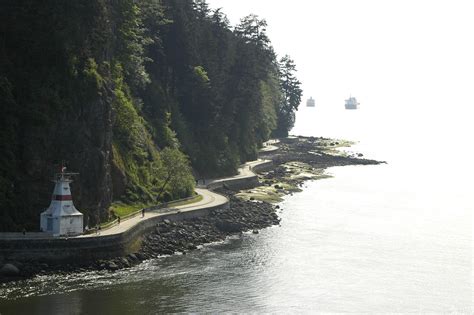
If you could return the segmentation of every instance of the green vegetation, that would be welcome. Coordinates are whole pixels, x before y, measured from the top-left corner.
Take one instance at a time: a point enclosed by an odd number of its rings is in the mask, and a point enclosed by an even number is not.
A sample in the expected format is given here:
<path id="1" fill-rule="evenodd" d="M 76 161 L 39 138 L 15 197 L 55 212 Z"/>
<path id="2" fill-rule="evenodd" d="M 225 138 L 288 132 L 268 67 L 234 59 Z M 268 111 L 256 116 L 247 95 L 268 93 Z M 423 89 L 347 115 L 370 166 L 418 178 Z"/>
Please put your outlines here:
<path id="1" fill-rule="evenodd" d="M 112 213 L 113 213 L 115 217 L 124 217 L 133 213 L 139 211 L 144 208 L 154 206 L 154 204 L 142 204 L 144 203 L 125 204 L 120 202 L 116 202 L 112 204 L 110 209 Z M 196 203 L 202 200 L 204 196 L 196 194 L 193 198 L 187 198 L 180 200 L 173 201 L 163 204 L 167 207 L 175 207 L 189 204 Z"/>
<path id="2" fill-rule="evenodd" d="M 7 0 L 0 3 L 0 197 L 0 231 L 38 230 L 38 215 L 48 206 L 52 187 L 50 180 L 62 161 L 66 161 L 68 169 L 79 173 L 72 186 L 76 207 L 85 214 L 89 225 L 107 221 L 109 205 L 120 202 L 124 213 L 136 206 L 174 200 L 193 194 L 195 178 L 234 174 L 240 163 L 256 157 L 258 148 L 271 136 L 285 136 L 294 123 L 294 112 L 301 99 L 300 83 L 295 77 L 295 65 L 289 56 L 278 58 L 266 33 L 266 21 L 254 15 L 245 16 L 237 26 L 232 28 L 221 9 L 211 10 L 204 0 L 157 0 L 23 1 Z"/>

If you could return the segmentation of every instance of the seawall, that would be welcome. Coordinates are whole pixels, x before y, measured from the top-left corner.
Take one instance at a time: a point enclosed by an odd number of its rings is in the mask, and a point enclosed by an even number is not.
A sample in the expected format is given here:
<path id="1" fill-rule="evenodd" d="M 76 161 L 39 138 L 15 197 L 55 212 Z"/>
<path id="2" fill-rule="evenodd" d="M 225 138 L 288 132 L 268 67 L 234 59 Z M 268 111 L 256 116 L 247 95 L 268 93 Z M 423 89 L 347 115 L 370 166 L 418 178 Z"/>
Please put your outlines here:
<path id="1" fill-rule="evenodd" d="M 125 255 L 139 251 L 143 236 L 152 231 L 159 222 L 167 219 L 171 221 L 176 221 L 198 217 L 207 216 L 212 210 L 221 209 L 225 209 L 229 207 L 228 201 L 226 204 L 189 211 L 183 211 L 172 209 L 167 213 L 143 220 L 138 223 L 126 231 L 122 233 L 112 235 L 64 238 L 34 238 L 24 239 L 18 238 L 0 239 L 0 263 L 4 262 L 19 261 L 58 262 L 75 262 L 80 261 L 85 263 L 94 261 L 100 259 L 106 259 Z"/>
<path id="2" fill-rule="evenodd" d="M 225 202 L 214 206 L 206 206 L 196 209 L 163 209 L 155 210 L 163 213 L 141 220 L 131 227 L 123 232 L 109 235 L 90 235 L 86 237 L 56 238 L 40 233 L 28 233 L 24 236 L 18 233 L 5 233 L 4 237 L 0 237 L 0 263 L 19 261 L 52 262 L 75 262 L 80 261 L 84 263 L 92 262 L 101 259 L 107 259 L 126 255 L 139 251 L 143 237 L 154 229 L 159 222 L 165 220 L 176 221 L 209 215 L 212 210 L 229 208 L 229 200 Z M 224 186 L 236 190 L 252 188 L 259 185 L 258 178 L 254 172 L 262 171 L 273 167 L 272 161 L 263 160 L 246 163 L 239 171 L 239 175 L 233 177 L 213 180 L 206 184 L 206 189 L 213 190 Z"/>

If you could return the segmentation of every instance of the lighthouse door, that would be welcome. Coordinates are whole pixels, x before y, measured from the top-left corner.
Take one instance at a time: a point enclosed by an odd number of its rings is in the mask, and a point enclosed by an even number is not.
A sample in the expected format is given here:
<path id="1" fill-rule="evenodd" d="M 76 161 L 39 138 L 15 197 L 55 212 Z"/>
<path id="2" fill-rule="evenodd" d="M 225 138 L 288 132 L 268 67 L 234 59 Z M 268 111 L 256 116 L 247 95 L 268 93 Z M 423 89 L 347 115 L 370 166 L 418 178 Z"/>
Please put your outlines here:
<path id="1" fill-rule="evenodd" d="M 47 218 L 47 231 L 52 231 L 53 229 L 53 219 L 51 218 Z"/>

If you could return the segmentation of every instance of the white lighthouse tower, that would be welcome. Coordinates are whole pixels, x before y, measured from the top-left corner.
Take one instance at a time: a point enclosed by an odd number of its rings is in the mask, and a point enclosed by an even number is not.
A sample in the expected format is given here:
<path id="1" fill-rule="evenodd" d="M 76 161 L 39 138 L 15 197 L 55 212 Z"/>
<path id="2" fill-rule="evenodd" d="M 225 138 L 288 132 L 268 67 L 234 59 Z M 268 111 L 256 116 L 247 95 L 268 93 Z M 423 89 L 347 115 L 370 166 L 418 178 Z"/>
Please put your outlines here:
<path id="1" fill-rule="evenodd" d="M 70 189 L 71 177 L 74 173 L 65 173 L 65 167 L 62 167 L 61 172 L 55 175 L 55 185 L 50 206 L 47 210 L 41 213 L 40 226 L 43 232 L 51 233 L 55 236 L 71 236 L 83 234 L 83 214 L 78 211 L 74 206 Z"/>

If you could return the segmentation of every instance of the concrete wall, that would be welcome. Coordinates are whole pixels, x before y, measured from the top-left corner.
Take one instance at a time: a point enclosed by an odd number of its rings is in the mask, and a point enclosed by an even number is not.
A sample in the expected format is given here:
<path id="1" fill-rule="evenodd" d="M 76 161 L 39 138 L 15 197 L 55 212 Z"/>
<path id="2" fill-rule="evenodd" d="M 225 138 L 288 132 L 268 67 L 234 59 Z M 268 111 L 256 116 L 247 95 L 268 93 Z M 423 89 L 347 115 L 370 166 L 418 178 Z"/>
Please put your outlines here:
<path id="1" fill-rule="evenodd" d="M 12 261 L 68 262 L 73 262 L 82 261 L 86 263 L 94 260 L 111 258 L 119 256 L 123 256 L 138 251 L 144 235 L 150 233 L 155 227 L 157 223 L 165 219 L 176 221 L 198 217 L 206 216 L 213 210 L 217 209 L 228 208 L 229 204 L 227 203 L 223 205 L 196 210 L 188 211 L 171 210 L 169 213 L 147 219 L 142 221 L 130 229 L 122 233 L 113 235 L 66 238 L 8 238 L 0 239 L 0 260 L 5 262 Z"/>
<path id="2" fill-rule="evenodd" d="M 253 171 L 257 173 L 270 170 L 271 169 L 274 167 L 273 161 L 272 160 L 268 160 L 256 165 L 251 168 L 252 170 Z"/>
<path id="3" fill-rule="evenodd" d="M 234 190 L 238 190 L 252 188 L 258 185 L 259 185 L 258 178 L 255 174 L 254 176 L 228 179 L 216 181 L 211 183 L 206 186 L 208 190 L 214 190 L 220 188 L 221 188 L 225 185 L 228 188 Z"/>

